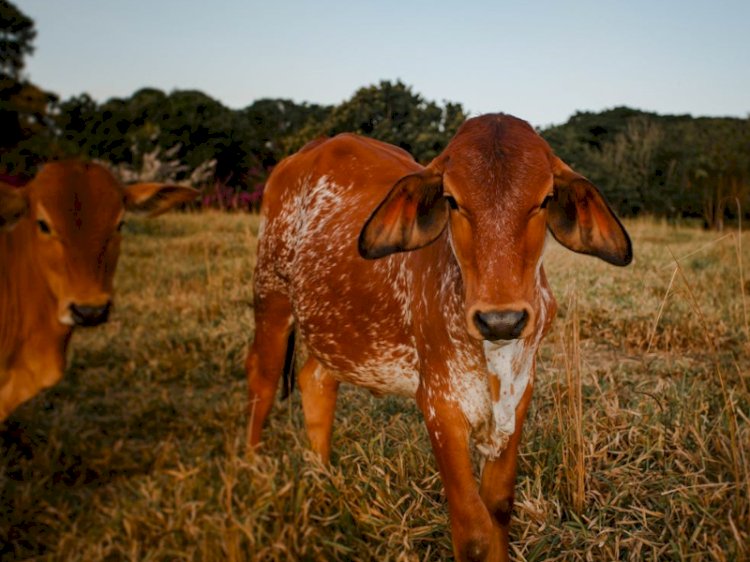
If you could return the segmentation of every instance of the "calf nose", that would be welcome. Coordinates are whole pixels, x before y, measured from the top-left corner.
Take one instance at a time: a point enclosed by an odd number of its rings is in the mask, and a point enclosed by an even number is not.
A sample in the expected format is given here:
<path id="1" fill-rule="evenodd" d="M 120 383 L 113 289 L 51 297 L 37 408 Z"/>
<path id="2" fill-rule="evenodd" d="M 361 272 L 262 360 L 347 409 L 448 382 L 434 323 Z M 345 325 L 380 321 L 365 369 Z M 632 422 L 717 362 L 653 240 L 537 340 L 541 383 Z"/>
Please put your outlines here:
<path id="1" fill-rule="evenodd" d="M 509 340 L 518 338 L 521 334 L 528 321 L 529 315 L 526 310 L 506 310 L 502 311 L 495 311 L 481 312 L 477 311 L 474 315 L 474 322 L 481 335 L 487 340 L 493 341 L 498 340 Z"/>
<path id="2" fill-rule="evenodd" d="M 107 321 L 111 306 L 111 300 L 103 305 L 80 305 L 73 303 L 70 306 L 71 315 L 76 326 L 96 326 Z"/>

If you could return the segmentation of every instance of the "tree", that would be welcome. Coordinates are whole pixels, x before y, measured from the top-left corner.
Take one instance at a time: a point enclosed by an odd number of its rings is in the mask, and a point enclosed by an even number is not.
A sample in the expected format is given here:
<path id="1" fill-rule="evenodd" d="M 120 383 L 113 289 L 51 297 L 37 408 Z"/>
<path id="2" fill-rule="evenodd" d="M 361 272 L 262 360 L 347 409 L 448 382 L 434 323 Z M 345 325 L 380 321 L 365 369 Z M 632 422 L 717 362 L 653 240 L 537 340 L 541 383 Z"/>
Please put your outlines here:
<path id="1" fill-rule="evenodd" d="M 653 212 L 661 206 L 665 211 L 671 208 L 671 203 L 662 193 L 658 193 L 653 178 L 655 171 L 655 158 L 663 136 L 661 125 L 650 117 L 643 115 L 637 115 L 626 120 L 625 125 L 611 140 L 602 141 L 598 148 L 588 147 L 590 165 L 596 169 L 596 181 L 605 192 L 611 203 L 630 214 L 636 214 L 648 208 Z"/>
<path id="2" fill-rule="evenodd" d="M 330 106 L 303 103 L 299 104 L 287 99 L 274 99 L 265 98 L 256 101 L 242 111 L 242 117 L 247 124 L 253 152 L 258 155 L 258 159 L 263 167 L 270 167 L 274 165 L 282 158 L 296 149 L 290 149 L 289 142 L 299 131 L 316 128 L 329 117 L 332 110 Z"/>
<path id="3" fill-rule="evenodd" d="M 725 219 L 736 216 L 737 200 L 746 216 L 750 205 L 750 120 L 729 118 L 694 118 L 688 115 L 661 115 L 620 107 L 600 113 L 577 113 L 565 124 L 541 131 L 558 155 L 599 186 L 619 213 L 626 215 L 646 213 L 670 217 L 701 217 L 707 228 L 721 230 Z"/>
<path id="4" fill-rule="evenodd" d="M 287 149 L 294 151 L 310 140 L 321 135 L 331 136 L 343 132 L 355 132 L 399 146 L 410 152 L 419 162 L 426 163 L 439 154 L 465 119 L 465 115 L 460 104 L 448 103 L 442 108 L 434 102 L 427 101 L 401 82 L 382 81 L 378 84 L 359 89 L 351 99 L 334 108 L 322 123 L 311 123 L 292 138 L 287 139 Z"/>
<path id="5" fill-rule="evenodd" d="M 19 82 L 21 73 L 24 67 L 24 58 L 33 53 L 33 41 L 36 35 L 33 21 L 19 10 L 16 6 L 7 0 L 0 0 L 0 74 Z"/>
<path id="6" fill-rule="evenodd" d="M 50 123 L 48 117 L 50 105 L 57 99 L 54 95 L 23 79 L 22 72 L 25 62 L 25 57 L 33 52 L 33 40 L 36 34 L 33 21 L 8 0 L 0 0 L 0 172 L 17 175 L 28 174 L 37 162 L 43 157 L 47 144 L 43 141 Z"/>

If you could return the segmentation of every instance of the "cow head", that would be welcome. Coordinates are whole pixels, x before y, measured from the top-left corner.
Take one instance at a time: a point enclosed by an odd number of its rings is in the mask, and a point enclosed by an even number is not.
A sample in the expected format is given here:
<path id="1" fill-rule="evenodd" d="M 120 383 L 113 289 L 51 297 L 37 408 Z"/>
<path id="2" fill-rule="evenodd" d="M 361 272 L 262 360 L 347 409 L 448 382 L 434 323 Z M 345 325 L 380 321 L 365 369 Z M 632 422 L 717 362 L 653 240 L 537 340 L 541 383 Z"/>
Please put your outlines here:
<path id="1" fill-rule="evenodd" d="M 121 235 L 126 209 L 146 212 L 153 216 L 164 212 L 176 204 L 194 199 L 199 192 L 189 187 L 154 183 L 138 184 L 123 188 L 105 168 L 97 164 L 70 161 L 47 164 L 27 186 L 21 189 L 0 186 L 0 230 L 17 227 L 28 241 L 28 253 L 36 262 L 44 282 L 57 304 L 57 318 L 61 324 L 72 326 L 93 326 L 106 321 L 112 303 L 113 279 L 119 254 Z"/>
<path id="2" fill-rule="evenodd" d="M 524 121 L 505 115 L 487 115 L 466 121 L 444 152 L 422 171 L 401 178 L 371 215 L 360 234 L 359 253 L 369 259 L 423 247 L 438 239 L 447 227 L 453 252 L 461 270 L 465 295 L 465 312 L 469 334 L 478 339 L 505 340 L 527 337 L 532 333 L 540 306 L 539 281 L 542 254 L 548 230 L 563 245 L 573 251 L 593 255 L 615 265 L 627 265 L 632 259 L 631 242 L 625 230 L 594 185 L 573 171 L 553 154 L 547 143 Z"/>

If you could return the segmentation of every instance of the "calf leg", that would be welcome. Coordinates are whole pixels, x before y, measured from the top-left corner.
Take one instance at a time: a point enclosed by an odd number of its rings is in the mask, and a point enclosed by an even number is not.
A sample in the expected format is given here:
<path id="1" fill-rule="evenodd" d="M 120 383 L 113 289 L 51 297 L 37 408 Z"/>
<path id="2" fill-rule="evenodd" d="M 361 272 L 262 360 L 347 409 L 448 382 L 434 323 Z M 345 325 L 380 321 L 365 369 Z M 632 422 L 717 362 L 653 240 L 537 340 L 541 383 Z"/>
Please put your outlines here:
<path id="1" fill-rule="evenodd" d="M 515 431 L 510 438 L 506 448 L 497 459 L 486 461 L 481 476 L 480 494 L 493 520 L 493 528 L 494 534 L 500 546 L 500 560 L 504 562 L 509 560 L 509 529 L 512 509 L 514 501 L 514 493 L 516 476 L 518 448 L 523 425 L 532 394 L 531 382 L 527 387 L 516 409 L 516 416 Z"/>
<path id="2" fill-rule="evenodd" d="M 21 381 L 33 381 L 33 375 L 25 370 L 10 370 L 4 373 L 0 373 L 0 423 L 4 421 L 16 407 L 33 396 L 40 389 L 34 389 L 29 385 L 25 386 L 18 384 Z"/>
<path id="3" fill-rule="evenodd" d="M 423 414 L 448 500 L 454 556 L 459 562 L 494 560 L 498 545 L 493 543 L 493 525 L 488 511 L 480 496 L 477 484 L 473 475 L 469 447 L 469 433 L 465 418 L 457 403 L 437 396 L 436 392 L 426 393 L 421 387 L 417 394 L 417 402 Z"/>
<path id="4" fill-rule="evenodd" d="M 306 428 L 312 449 L 318 454 L 325 463 L 329 462 L 331 447 L 331 437 L 339 382 L 324 369 L 316 359 L 310 356 L 298 376 L 298 381 L 302 396 L 302 402 Z"/>
<path id="5" fill-rule="evenodd" d="M 25 341 L 22 348 L 15 356 L 11 365 L 3 372 L 0 365 L 0 422 L 7 418 L 19 405 L 36 396 L 39 392 L 56 384 L 62 379 L 65 363 L 65 353 L 69 335 L 61 342 L 49 341 L 46 333 L 42 332 Z"/>
<path id="6" fill-rule="evenodd" d="M 255 301 L 255 322 L 256 328 L 254 340 L 249 350 L 245 364 L 248 381 L 249 406 L 248 435 L 248 444 L 251 449 L 258 445 L 263 425 L 271 409 L 285 362 L 288 338 L 293 325 L 291 305 L 287 296 L 280 293 L 273 293 Z"/>

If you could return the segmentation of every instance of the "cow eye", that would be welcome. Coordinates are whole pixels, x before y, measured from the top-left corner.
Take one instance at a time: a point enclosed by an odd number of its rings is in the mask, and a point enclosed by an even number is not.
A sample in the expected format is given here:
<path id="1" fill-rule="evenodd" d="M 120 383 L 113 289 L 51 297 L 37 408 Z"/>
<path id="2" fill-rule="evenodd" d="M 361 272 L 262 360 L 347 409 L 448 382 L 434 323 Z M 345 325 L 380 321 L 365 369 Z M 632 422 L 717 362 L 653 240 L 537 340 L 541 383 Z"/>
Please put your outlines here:
<path id="1" fill-rule="evenodd" d="M 550 201 L 554 198 L 553 197 L 550 193 L 550 195 L 547 195 L 540 205 L 540 209 L 545 209 Z"/>
<path id="2" fill-rule="evenodd" d="M 51 230 L 49 226 L 46 221 L 42 220 L 38 220 L 37 223 L 39 230 L 44 234 L 50 234 Z"/>
<path id="3" fill-rule="evenodd" d="M 116 230 L 118 231 L 116 232 L 121 232 L 125 224 L 125 222 L 126 221 L 122 220 L 117 224 Z"/>
<path id="4" fill-rule="evenodd" d="M 451 210 L 456 210 L 458 209 L 458 205 L 454 197 L 450 195 L 446 195 L 445 198 Z"/>

